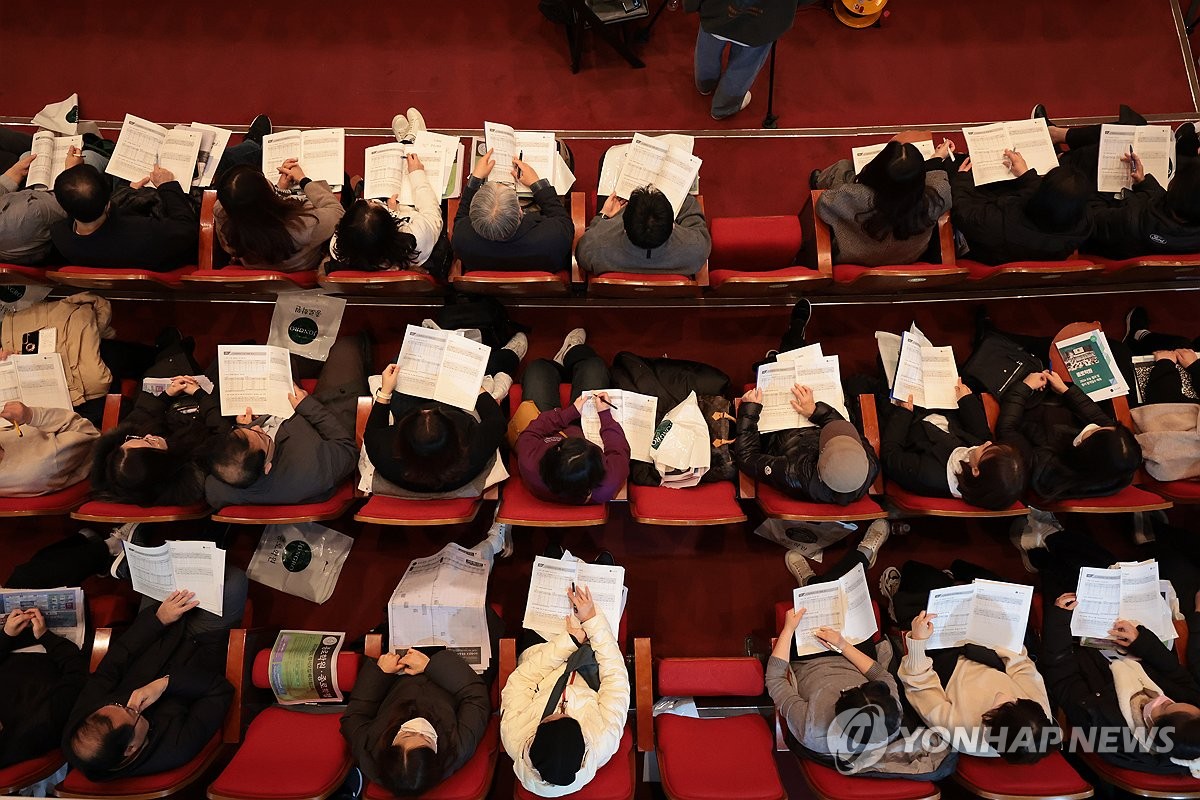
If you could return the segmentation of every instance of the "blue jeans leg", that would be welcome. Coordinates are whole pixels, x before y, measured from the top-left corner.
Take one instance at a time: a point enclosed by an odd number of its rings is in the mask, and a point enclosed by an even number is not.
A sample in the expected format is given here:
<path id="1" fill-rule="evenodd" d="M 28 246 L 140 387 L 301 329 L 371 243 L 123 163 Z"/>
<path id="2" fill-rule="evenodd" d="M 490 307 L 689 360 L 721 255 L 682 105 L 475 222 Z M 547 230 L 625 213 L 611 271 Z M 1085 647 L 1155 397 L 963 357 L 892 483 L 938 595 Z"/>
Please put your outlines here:
<path id="1" fill-rule="evenodd" d="M 721 77 L 722 57 L 727 43 L 707 33 L 701 28 L 698 32 L 694 61 L 694 77 L 697 90 L 704 94 L 712 93 L 716 88 Z"/>
<path id="2" fill-rule="evenodd" d="M 756 47 L 746 47 L 732 44 L 727 65 L 714 94 L 712 105 L 712 115 L 717 118 L 723 118 L 738 112 L 741 108 L 743 100 L 765 62 L 770 50 L 771 45 L 768 44 Z"/>

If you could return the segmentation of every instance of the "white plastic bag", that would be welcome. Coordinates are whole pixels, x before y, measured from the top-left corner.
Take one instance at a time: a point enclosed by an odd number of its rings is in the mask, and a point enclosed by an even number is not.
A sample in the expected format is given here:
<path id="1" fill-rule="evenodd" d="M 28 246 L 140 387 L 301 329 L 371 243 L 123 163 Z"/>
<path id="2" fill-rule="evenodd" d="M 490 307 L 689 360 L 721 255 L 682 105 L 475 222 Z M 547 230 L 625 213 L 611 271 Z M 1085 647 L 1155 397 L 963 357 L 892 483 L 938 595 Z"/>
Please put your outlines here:
<path id="1" fill-rule="evenodd" d="M 330 599 L 353 542 L 352 538 L 317 523 L 267 525 L 246 571 L 249 578 L 287 593 L 321 604 Z"/>
<path id="2" fill-rule="evenodd" d="M 666 414 L 656 428 L 650 450 L 651 460 L 661 477 L 661 485 L 674 488 L 685 488 L 697 485 L 710 466 L 711 456 L 708 427 L 699 406 L 694 390 L 678 405 Z"/>
<path id="3" fill-rule="evenodd" d="M 325 361 L 337 336 L 346 304 L 346 299 L 330 296 L 319 289 L 315 290 L 282 293 L 278 295 L 271 322 L 268 344 L 285 348 L 298 355 L 314 360 Z"/>

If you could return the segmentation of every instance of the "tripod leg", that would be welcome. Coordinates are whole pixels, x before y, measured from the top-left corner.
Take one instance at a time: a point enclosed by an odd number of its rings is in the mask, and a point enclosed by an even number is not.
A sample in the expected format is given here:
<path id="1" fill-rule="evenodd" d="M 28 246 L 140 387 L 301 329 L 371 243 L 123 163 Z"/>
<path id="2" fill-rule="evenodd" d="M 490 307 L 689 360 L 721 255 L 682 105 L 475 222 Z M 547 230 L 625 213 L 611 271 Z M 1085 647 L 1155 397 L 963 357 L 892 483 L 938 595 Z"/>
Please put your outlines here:
<path id="1" fill-rule="evenodd" d="M 771 46 L 769 70 L 768 97 L 768 102 L 767 111 L 761 126 L 766 129 L 773 129 L 777 128 L 778 116 L 773 113 L 773 97 L 775 78 L 775 67 L 777 42 L 773 42 Z"/>

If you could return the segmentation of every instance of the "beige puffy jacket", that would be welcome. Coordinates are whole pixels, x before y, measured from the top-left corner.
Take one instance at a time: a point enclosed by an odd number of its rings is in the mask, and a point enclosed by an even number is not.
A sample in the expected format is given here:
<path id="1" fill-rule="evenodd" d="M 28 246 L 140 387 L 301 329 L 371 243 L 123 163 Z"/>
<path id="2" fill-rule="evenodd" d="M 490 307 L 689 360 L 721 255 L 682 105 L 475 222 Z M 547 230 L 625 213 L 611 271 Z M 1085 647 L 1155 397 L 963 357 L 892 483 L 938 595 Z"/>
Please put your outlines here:
<path id="1" fill-rule="evenodd" d="M 72 403 L 75 407 L 86 401 L 102 397 L 108 393 L 113 375 L 100 357 L 100 340 L 115 338 L 115 333 L 111 327 L 112 307 L 107 299 L 88 293 L 80 293 L 55 301 L 43 302 L 5 316 L 0 324 L 0 347 L 14 353 L 20 353 L 24 334 L 48 328 L 55 328 L 57 338 L 56 351 L 61 355 Z"/>

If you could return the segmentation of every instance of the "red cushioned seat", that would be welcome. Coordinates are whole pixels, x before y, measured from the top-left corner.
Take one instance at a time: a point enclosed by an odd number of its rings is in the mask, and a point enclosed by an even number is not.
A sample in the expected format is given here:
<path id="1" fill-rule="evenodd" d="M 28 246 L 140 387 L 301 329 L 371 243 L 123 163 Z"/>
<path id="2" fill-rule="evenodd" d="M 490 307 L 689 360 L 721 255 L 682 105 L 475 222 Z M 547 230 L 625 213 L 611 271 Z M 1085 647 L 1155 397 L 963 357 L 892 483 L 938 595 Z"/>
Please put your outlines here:
<path id="1" fill-rule="evenodd" d="M 0 517 L 15 516 L 30 516 L 66 514 L 81 504 L 90 493 L 90 483 L 85 480 L 55 492 L 34 497 L 0 497 Z"/>
<path id="2" fill-rule="evenodd" d="M 475 279 L 490 279 L 501 280 L 513 278 L 551 278 L 564 283 L 568 282 L 569 278 L 568 272 L 564 271 L 553 272 L 533 270 L 527 271 L 476 270 L 475 270 L 468 270 L 464 272 L 464 277 Z"/>
<path id="3" fill-rule="evenodd" d="M 71 283 L 72 279 L 79 279 L 78 285 L 94 285 L 99 286 L 109 282 L 116 284 L 146 283 L 172 288 L 179 288 L 184 277 L 197 271 L 197 266 L 186 266 L 167 271 L 156 271 L 144 268 L 107 268 L 76 266 L 64 266 L 46 273 L 47 277 L 60 282 Z"/>
<path id="4" fill-rule="evenodd" d="M 669 285 L 681 283 L 690 283 L 695 280 L 694 276 L 670 273 L 635 273 L 610 271 L 592 277 L 593 282 L 598 279 L 618 281 L 625 281 Z"/>
<path id="5" fill-rule="evenodd" d="M 16 763 L 0 769 L 0 795 L 12 795 L 24 788 L 44 780 L 59 770 L 65 762 L 61 750 L 55 749 L 39 757 Z"/>
<path id="6" fill-rule="evenodd" d="M 368 281 L 384 283 L 415 283 L 426 284 L 436 289 L 439 285 L 436 279 L 430 274 L 413 270 L 337 270 L 327 273 L 326 277 L 334 282 L 346 280 L 353 281 Z"/>
<path id="7" fill-rule="evenodd" d="M 197 756 L 186 764 L 173 770 L 152 775 L 123 778 L 101 782 L 90 781 L 78 770 L 71 770 L 66 777 L 54 790 L 59 797 L 117 798 L 134 795 L 149 796 L 163 796 L 177 792 L 201 776 L 217 755 L 221 745 L 221 734 L 213 736 Z"/>
<path id="8" fill-rule="evenodd" d="M 356 521 L 389 525 L 443 525 L 465 523 L 473 520 L 480 506 L 480 498 L 422 499 L 400 498 L 374 494 L 353 516 Z"/>
<path id="9" fill-rule="evenodd" d="M 787 278 L 809 277 L 815 280 L 824 279 L 823 275 L 818 271 L 806 266 L 793 266 L 771 270 L 749 270 L 715 269 L 710 271 L 709 278 L 711 288 L 716 289 L 731 279 L 745 277 L 749 277 L 779 279 L 782 285 L 786 285 Z"/>
<path id="10" fill-rule="evenodd" d="M 519 473 L 515 459 L 508 468 L 512 477 L 503 485 L 497 521 L 520 525 L 573 527 L 578 526 L 603 525 L 607 518 L 607 504 L 569 505 L 544 501 L 534 496 L 525 485 Z"/>
<path id="11" fill-rule="evenodd" d="M 959 499 L 928 497 L 908 491 L 894 482 L 888 482 L 885 496 L 906 513 L 933 516 L 984 517 L 1018 516 L 1026 514 L 1028 510 L 1024 504 L 1017 502 L 1004 510 L 994 511 L 971 505 Z"/>
<path id="12" fill-rule="evenodd" d="M 798 215 L 791 215 L 724 218 L 714 218 L 710 224 L 712 245 L 709 261 L 711 270 L 758 272 L 792 267 L 803 243 L 803 235 Z"/>
<path id="13" fill-rule="evenodd" d="M 886 518 L 886 513 L 869 495 L 845 506 L 794 499 L 766 484 L 759 482 L 756 486 L 756 495 L 759 506 L 767 516 L 783 519 L 808 520 L 832 520 L 839 521 L 877 519 Z"/>
<path id="14" fill-rule="evenodd" d="M 47 284 L 46 268 L 6 263 L 0 263 L 0 284 L 5 285 L 36 284 Z"/>
<path id="15" fill-rule="evenodd" d="M 264 269 L 251 269 L 232 265 L 221 269 L 199 269 L 185 276 L 183 280 L 184 284 L 205 284 L 212 289 L 243 289 L 252 290 L 259 288 L 266 290 L 273 286 L 277 287 L 310 289 L 318 286 L 318 271 L 314 269 L 295 272 L 286 272 Z"/>
<path id="16" fill-rule="evenodd" d="M 800 758 L 798 762 L 804 778 L 815 795 L 826 800 L 924 800 L 937 797 L 939 793 L 937 786 L 931 782 L 899 779 L 880 779 L 843 775 L 833 768 L 825 766 L 809 759 Z"/>
<path id="17" fill-rule="evenodd" d="M 955 265 L 968 269 L 970 281 L 986 281 L 991 285 L 1012 285 L 1031 286 L 1057 283 L 1086 281 L 1089 274 L 1102 272 L 1103 268 L 1089 260 L 1073 259 L 1050 261 L 1018 261 L 995 265 L 988 265 L 975 261 L 959 259 Z"/>
<path id="18" fill-rule="evenodd" d="M 956 282 L 968 275 L 967 270 L 938 264 L 917 263 L 908 265 L 889 265 L 874 267 L 846 264 L 834 264 L 833 269 L 834 282 L 840 285 L 853 283 L 866 276 L 885 277 L 909 276 L 902 281 L 915 288 L 932 283 L 934 278 L 938 278 L 935 285 L 943 285 L 948 282 Z M 932 274 L 926 276 L 920 275 L 927 272 Z M 950 274 L 946 274 L 948 269 Z"/>
<path id="19" fill-rule="evenodd" d="M 633 736 L 631 728 L 627 725 L 624 731 L 618 750 L 606 764 L 598 770 L 592 781 L 572 794 L 563 796 L 584 800 L 633 800 L 636 791 L 635 776 L 635 759 L 633 749 Z M 515 800 L 538 800 L 539 796 L 529 792 L 520 782 L 515 782 L 514 796 Z M 741 797 L 735 794 L 728 797 Z"/>
<path id="20" fill-rule="evenodd" d="M 628 488 L 630 513 L 636 521 L 647 524 L 678 525 L 708 525 L 744 522 L 747 518 L 738 502 L 733 484 L 726 480 L 682 489 L 641 486 L 630 484 Z"/>
<path id="21" fill-rule="evenodd" d="M 1147 773 L 1119 767 L 1110 764 L 1097 754 L 1084 752 L 1080 752 L 1080 756 L 1087 766 L 1095 772 L 1100 779 L 1123 790 L 1144 796 L 1181 798 L 1190 797 L 1200 797 L 1200 781 L 1188 775 L 1167 775 Z"/>
<path id="22" fill-rule="evenodd" d="M 1144 484 L 1146 488 L 1177 503 L 1200 503 L 1200 480 L 1193 479 L 1191 480 L 1179 480 L 1166 482 L 1148 481 Z"/>
<path id="23" fill-rule="evenodd" d="M 204 502 L 188 505 L 156 506 L 144 506 L 95 500 L 89 500 L 72 512 L 72 518 L 87 521 L 118 522 L 134 521 L 141 522 L 160 522 L 197 519 L 208 516 L 210 509 Z"/>
<path id="24" fill-rule="evenodd" d="M 1035 495 L 1028 499 L 1028 505 L 1045 511 L 1061 513 L 1116 513 L 1136 511 L 1147 511 L 1169 508 L 1172 503 L 1156 494 L 1131 485 L 1110 496 L 1073 499 L 1069 498 L 1052 501 L 1045 500 Z"/>
<path id="25" fill-rule="evenodd" d="M 304 800 L 326 796 L 340 786 L 351 766 L 352 760 L 349 748 L 339 729 L 340 713 L 310 713 L 273 706 L 258 715 L 249 726 L 244 739 L 233 758 L 209 788 L 209 798 L 245 798 L 255 800 Z"/>
<path id="26" fill-rule="evenodd" d="M 764 673 L 762 663 L 752 657 L 727 658 L 664 659 L 659 663 L 657 684 L 661 696 L 757 696 L 764 691 Z"/>
<path id="27" fill-rule="evenodd" d="M 701 719 L 665 714 L 655 718 L 658 757 L 664 792 L 674 800 L 725 800 L 732 797 L 741 800 L 784 800 L 787 796 L 780 781 L 773 754 L 773 737 L 765 720 L 757 714 Z"/>
<path id="28" fill-rule="evenodd" d="M 84 594 L 89 623 L 92 628 L 111 628 L 117 624 L 131 621 L 136 615 L 130 598 L 123 594 L 97 594 L 93 592 L 89 592 Z"/>
<path id="29" fill-rule="evenodd" d="M 1060 751 L 1054 751 L 1035 764 L 1010 764 L 998 758 L 986 758 L 960 754 L 954 777 L 965 788 L 977 795 L 1001 794 L 1010 800 L 1044 798 L 1084 797 L 1092 795 L 1092 788 L 1068 763 Z"/>
<path id="30" fill-rule="evenodd" d="M 330 498 L 322 502 L 288 505 L 232 505 L 221 509 L 213 514 L 213 519 L 217 521 L 250 524 L 275 524 L 289 522 L 312 521 L 321 521 L 339 517 L 351 506 L 354 500 L 352 482 L 348 480 L 338 487 Z"/>
<path id="31" fill-rule="evenodd" d="M 462 768 L 433 788 L 418 796 L 418 800 L 483 800 L 489 792 L 492 782 L 500 744 L 498 715 L 493 717 L 475 752 Z M 377 784 L 368 783 L 365 792 L 366 800 L 393 800 L 396 796 Z"/>

